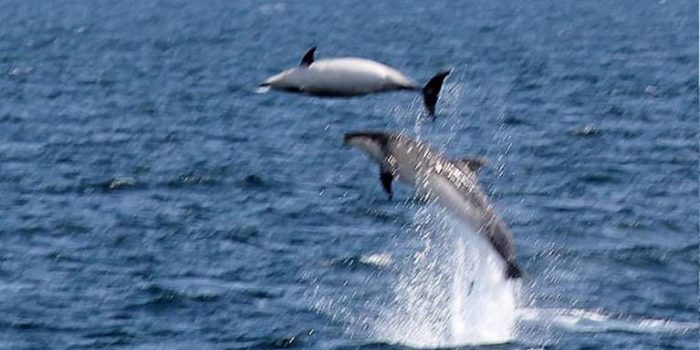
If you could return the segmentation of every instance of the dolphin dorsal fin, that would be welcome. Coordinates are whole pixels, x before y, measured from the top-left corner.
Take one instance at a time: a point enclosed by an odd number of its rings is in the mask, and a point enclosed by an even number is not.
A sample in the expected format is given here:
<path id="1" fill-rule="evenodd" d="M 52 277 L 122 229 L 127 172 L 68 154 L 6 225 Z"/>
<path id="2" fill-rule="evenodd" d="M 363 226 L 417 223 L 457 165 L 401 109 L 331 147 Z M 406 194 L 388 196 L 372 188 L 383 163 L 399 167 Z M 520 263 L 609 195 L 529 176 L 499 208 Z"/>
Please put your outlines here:
<path id="1" fill-rule="evenodd" d="M 309 49 L 306 52 L 303 56 L 301 60 L 300 65 L 302 67 L 307 67 L 311 65 L 314 61 L 314 57 L 316 48 L 316 46 L 314 46 Z"/>
<path id="2" fill-rule="evenodd" d="M 464 158 L 458 159 L 454 162 L 463 170 L 468 170 L 472 172 L 476 172 L 483 166 L 488 163 L 487 159 L 478 157 L 477 158 L 471 157 L 467 157 L 469 158 Z"/>

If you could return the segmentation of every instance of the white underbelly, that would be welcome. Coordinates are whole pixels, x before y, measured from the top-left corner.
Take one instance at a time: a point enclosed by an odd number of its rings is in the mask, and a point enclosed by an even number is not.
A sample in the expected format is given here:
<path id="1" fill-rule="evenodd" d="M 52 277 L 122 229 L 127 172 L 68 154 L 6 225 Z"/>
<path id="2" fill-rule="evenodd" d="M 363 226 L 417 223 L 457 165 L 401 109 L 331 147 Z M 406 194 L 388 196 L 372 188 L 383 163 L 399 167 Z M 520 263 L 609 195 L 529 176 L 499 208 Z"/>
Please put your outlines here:
<path id="1" fill-rule="evenodd" d="M 395 69 L 374 61 L 355 58 L 341 58 L 335 59 L 322 60 L 315 62 L 309 67 L 303 83 L 302 90 L 309 93 L 339 95 L 356 95 L 389 90 L 414 88 L 415 84 L 411 80 Z"/>
<path id="2" fill-rule="evenodd" d="M 417 85 L 399 71 L 378 62 L 359 58 L 338 58 L 315 61 L 309 67 L 299 67 L 290 69 L 266 79 L 262 85 L 274 88 L 291 90 L 320 95 L 329 95 L 350 96 L 390 90 L 405 89 L 416 89 Z"/>

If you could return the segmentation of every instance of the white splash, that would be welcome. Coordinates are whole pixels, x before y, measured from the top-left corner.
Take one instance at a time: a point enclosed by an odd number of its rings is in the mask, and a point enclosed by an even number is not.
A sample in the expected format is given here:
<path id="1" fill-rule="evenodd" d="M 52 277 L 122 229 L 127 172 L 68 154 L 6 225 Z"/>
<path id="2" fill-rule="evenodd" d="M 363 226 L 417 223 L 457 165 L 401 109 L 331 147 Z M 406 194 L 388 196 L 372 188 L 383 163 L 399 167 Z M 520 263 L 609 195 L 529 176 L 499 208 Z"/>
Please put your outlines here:
<path id="1" fill-rule="evenodd" d="M 519 286 L 503 279 L 503 266 L 495 252 L 484 242 L 466 227 L 450 219 L 447 215 L 429 205 L 417 211 L 414 230 L 423 249 L 417 253 L 406 263 L 401 272 L 395 289 L 394 304 L 384 310 L 374 327 L 377 340 L 419 348 L 482 344 L 494 344 L 508 342 L 514 338 L 516 321 L 517 293 Z"/>

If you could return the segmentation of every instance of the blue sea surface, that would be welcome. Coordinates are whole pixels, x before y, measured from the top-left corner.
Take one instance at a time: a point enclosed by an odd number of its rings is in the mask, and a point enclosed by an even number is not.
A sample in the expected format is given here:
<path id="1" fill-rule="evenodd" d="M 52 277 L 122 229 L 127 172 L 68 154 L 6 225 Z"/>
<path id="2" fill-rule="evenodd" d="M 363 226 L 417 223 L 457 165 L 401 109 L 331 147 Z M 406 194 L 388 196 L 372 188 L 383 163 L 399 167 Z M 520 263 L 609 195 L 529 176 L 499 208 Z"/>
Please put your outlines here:
<path id="1" fill-rule="evenodd" d="M 457 346 L 505 349 L 697 349 L 700 342 L 698 312 L 699 147 L 698 140 L 698 2 L 689 0 L 624 1 L 344 1 L 38 1 L 0 0 L 0 349 L 247 349 L 296 348 L 333 349 L 394 349 Z M 411 188 L 398 184 L 392 201 L 381 191 L 376 164 L 342 142 L 344 133 L 367 129 L 403 132 L 423 140 L 449 156 L 478 155 L 490 160 L 478 176 L 495 207 L 513 231 L 519 264 L 527 274 L 513 296 L 518 306 L 493 312 L 498 289 L 488 290 L 479 303 L 455 302 L 472 291 L 460 288 L 456 264 L 478 251 L 454 243 L 451 230 L 421 221 L 440 213 L 415 199 Z M 359 56 L 387 63 L 421 83 L 440 70 L 451 68 L 434 119 L 426 118 L 419 94 L 405 91 L 342 99 L 312 97 L 258 89 L 262 79 L 297 64 L 306 48 L 317 45 L 317 57 Z M 507 332 L 504 341 L 484 341 L 486 335 Z M 459 318 L 465 308 L 471 310 L 472 321 Z"/>

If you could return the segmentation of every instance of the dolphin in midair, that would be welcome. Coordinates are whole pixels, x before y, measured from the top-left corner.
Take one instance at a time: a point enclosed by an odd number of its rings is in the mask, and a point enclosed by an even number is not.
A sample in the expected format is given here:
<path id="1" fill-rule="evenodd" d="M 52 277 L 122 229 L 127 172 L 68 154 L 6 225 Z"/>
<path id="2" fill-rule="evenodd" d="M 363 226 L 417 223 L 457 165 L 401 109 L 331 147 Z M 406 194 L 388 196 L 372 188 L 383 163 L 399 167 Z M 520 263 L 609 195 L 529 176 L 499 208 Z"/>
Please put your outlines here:
<path id="1" fill-rule="evenodd" d="M 402 90 L 421 90 L 426 108 L 431 116 L 435 114 L 435 109 L 443 82 L 450 71 L 444 71 L 437 74 L 430 79 L 426 85 L 421 87 L 401 72 L 384 64 L 369 59 L 350 57 L 335 58 L 315 60 L 316 47 L 312 47 L 304 55 L 298 67 L 291 68 L 264 80 L 260 85 L 275 89 L 320 96 L 326 96 L 347 97 L 387 91 Z"/>
<path id="2" fill-rule="evenodd" d="M 372 131 L 361 131 L 344 134 L 344 142 L 363 151 L 380 166 L 380 182 L 391 199 L 392 193 L 392 181 L 396 179 L 413 186 L 421 197 L 429 201 L 437 203 L 445 207 L 461 221 L 471 227 L 481 238 L 485 239 L 503 260 L 505 267 L 504 275 L 509 279 L 521 278 L 522 273 L 515 261 L 515 253 L 512 235 L 487 198 L 477 181 L 476 171 L 486 162 L 480 158 L 469 158 L 453 160 L 448 159 L 425 144 L 404 135 Z"/>

